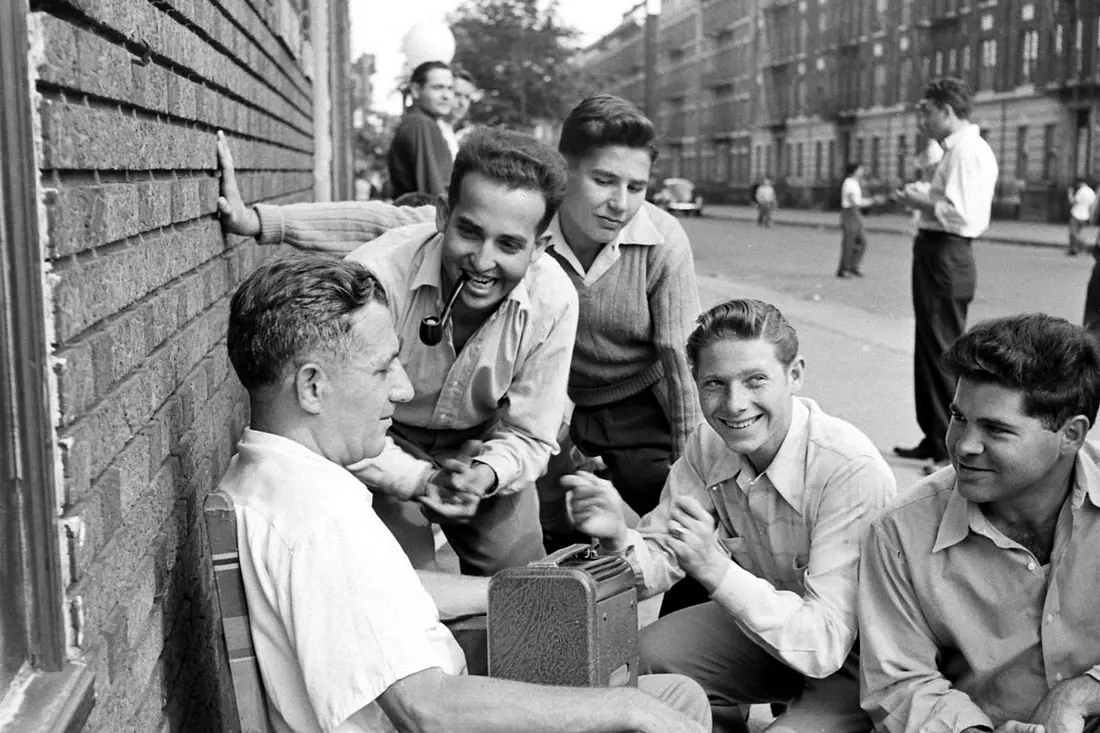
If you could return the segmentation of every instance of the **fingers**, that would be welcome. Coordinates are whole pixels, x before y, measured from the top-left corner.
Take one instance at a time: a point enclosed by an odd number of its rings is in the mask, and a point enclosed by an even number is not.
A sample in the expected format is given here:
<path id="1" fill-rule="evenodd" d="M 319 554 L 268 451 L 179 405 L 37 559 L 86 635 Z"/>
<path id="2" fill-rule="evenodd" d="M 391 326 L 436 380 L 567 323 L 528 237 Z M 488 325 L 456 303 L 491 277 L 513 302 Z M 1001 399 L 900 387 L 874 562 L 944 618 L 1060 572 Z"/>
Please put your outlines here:
<path id="1" fill-rule="evenodd" d="M 1013 720 L 1007 720 L 998 729 L 998 733 L 1045 733 L 1045 726 L 1039 724 L 1029 723 Z"/>
<path id="2" fill-rule="evenodd" d="M 695 497 L 688 495 L 681 495 L 673 497 L 673 503 L 674 509 L 678 509 L 690 517 L 713 526 L 713 517 L 708 511 Z"/>
<path id="3" fill-rule="evenodd" d="M 235 179 L 235 170 L 232 156 L 227 139 L 223 131 L 217 130 L 217 156 L 219 164 L 223 174 L 223 182 L 228 185 L 236 186 Z"/>

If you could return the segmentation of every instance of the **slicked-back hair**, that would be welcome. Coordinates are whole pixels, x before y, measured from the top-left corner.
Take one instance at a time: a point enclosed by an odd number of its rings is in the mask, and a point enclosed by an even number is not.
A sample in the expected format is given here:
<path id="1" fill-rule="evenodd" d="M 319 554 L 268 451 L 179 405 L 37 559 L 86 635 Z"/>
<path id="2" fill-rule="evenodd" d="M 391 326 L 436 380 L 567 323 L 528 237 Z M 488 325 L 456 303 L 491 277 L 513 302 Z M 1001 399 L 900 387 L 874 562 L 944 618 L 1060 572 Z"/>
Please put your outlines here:
<path id="1" fill-rule="evenodd" d="M 854 162 L 846 165 L 845 172 L 846 177 L 852 177 L 862 166 L 862 164 Z"/>
<path id="2" fill-rule="evenodd" d="M 352 337 L 352 315 L 370 303 L 387 304 L 383 288 L 375 276 L 359 263 L 311 253 L 263 263 L 241 283 L 231 298 L 227 340 L 229 358 L 242 385 L 250 392 L 276 383 L 288 369 L 295 368 L 319 351 L 342 357 L 352 349 L 365 347 Z"/>
<path id="3" fill-rule="evenodd" d="M 1094 425 L 1100 405 L 1100 347 L 1084 328 L 1048 314 L 1031 313 L 992 319 L 978 323 L 956 340 L 943 355 L 943 364 L 952 375 L 975 382 L 995 384 L 1023 392 L 1026 414 L 1041 420 L 1046 429 L 1057 430 L 1069 419 L 1078 414 L 1085 415 Z"/>
<path id="4" fill-rule="evenodd" d="M 656 130 L 651 120 L 629 101 L 613 95 L 601 94 L 588 97 L 582 101 L 572 110 L 563 124 L 559 142 L 559 151 L 570 161 L 579 160 L 595 149 L 610 146 L 620 146 L 647 150 L 652 164 L 657 159 Z"/>
<path id="5" fill-rule="evenodd" d="M 539 192 L 546 202 L 546 210 L 538 225 L 536 234 L 540 235 L 546 230 L 561 204 L 567 186 L 567 171 L 564 159 L 559 153 L 529 136 L 500 128 L 477 129 L 466 138 L 460 147 L 453 166 L 448 192 L 448 201 L 452 211 L 460 201 L 462 181 L 468 174 L 477 173 L 510 189 L 524 189 Z"/>
<path id="6" fill-rule="evenodd" d="M 438 69 L 446 70 L 450 70 L 450 66 L 442 61 L 427 61 L 418 65 L 413 71 L 410 77 L 410 83 L 422 86 L 427 82 L 430 71 Z"/>
<path id="7" fill-rule="evenodd" d="M 699 355 L 704 347 L 726 340 L 765 340 L 773 345 L 777 359 L 784 367 L 790 367 L 800 351 L 796 332 L 775 305 L 755 299 L 733 299 L 714 306 L 700 315 L 697 320 L 697 325 L 687 340 L 687 355 L 693 374 L 697 376 Z"/>
<path id="8" fill-rule="evenodd" d="M 965 80 L 952 77 L 941 77 L 933 80 L 927 84 L 921 98 L 929 101 L 939 108 L 950 105 L 957 117 L 962 120 L 969 120 L 972 112 L 973 93 Z"/>

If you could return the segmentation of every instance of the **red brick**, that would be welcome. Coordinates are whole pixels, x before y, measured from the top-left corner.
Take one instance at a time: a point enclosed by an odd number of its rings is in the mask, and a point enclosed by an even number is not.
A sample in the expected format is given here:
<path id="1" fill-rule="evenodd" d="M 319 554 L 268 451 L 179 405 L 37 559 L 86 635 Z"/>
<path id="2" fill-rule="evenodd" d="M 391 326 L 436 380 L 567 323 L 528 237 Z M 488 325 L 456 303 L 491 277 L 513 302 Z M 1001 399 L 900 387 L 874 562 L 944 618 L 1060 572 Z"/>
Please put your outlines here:
<path id="1" fill-rule="evenodd" d="M 77 500 L 86 494 L 91 484 L 91 442 L 88 436 L 87 423 L 83 422 L 66 428 L 58 434 L 59 451 L 66 493 L 65 500 L 66 505 Z"/>
<path id="2" fill-rule="evenodd" d="M 141 365 L 148 352 L 148 344 L 146 322 L 149 316 L 149 307 L 144 307 L 127 312 L 90 338 L 93 354 L 97 396 L 105 394 L 115 383 Z"/>
<path id="3" fill-rule="evenodd" d="M 120 473 L 120 500 L 124 521 L 130 508 L 136 503 L 138 497 L 145 491 L 148 486 L 150 460 L 149 453 L 150 446 L 148 436 L 138 433 L 119 454 L 114 463 Z"/>

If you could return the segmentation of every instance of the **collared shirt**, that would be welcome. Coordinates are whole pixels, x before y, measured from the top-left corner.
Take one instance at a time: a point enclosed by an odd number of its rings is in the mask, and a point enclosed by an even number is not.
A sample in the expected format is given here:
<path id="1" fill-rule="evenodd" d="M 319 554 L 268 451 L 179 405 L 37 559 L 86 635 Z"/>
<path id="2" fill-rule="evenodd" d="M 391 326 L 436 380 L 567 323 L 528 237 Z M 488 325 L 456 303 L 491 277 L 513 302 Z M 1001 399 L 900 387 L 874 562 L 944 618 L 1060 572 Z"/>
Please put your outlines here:
<path id="1" fill-rule="evenodd" d="M 540 257 L 531 264 L 526 275 L 456 354 L 449 323 L 442 343 L 427 347 L 418 339 L 421 319 L 442 312 L 442 236 L 431 223 L 395 229 L 347 255 L 375 273 L 386 290 L 400 343 L 399 357 L 413 386 L 413 400 L 395 405 L 394 422 L 416 428 L 467 434 L 483 425 L 485 446 L 477 460 L 490 466 L 496 474 L 500 493 L 509 493 L 534 482 L 545 470 L 550 454 L 557 449 L 557 436 L 564 409 L 572 349 L 576 336 L 578 307 L 576 291 L 552 257 Z M 351 467 L 366 484 L 387 492 L 393 488 L 407 494 L 432 467 L 389 442 L 381 455 Z"/>
<path id="2" fill-rule="evenodd" d="M 981 136 L 979 126 L 970 122 L 943 141 L 944 155 L 936 168 L 929 194 L 935 205 L 935 218 L 922 217 L 920 228 L 946 232 L 969 238 L 979 237 L 989 227 L 993 197 L 998 176 L 998 165 L 992 149 Z"/>
<path id="3" fill-rule="evenodd" d="M 1087 185 L 1083 185 L 1077 189 L 1072 198 L 1071 216 L 1075 219 L 1086 222 L 1091 219 L 1093 212 L 1093 208 L 1097 198 L 1096 193 Z"/>
<path id="4" fill-rule="evenodd" d="M 868 206 L 872 202 L 864 200 L 862 194 L 862 189 L 859 180 L 853 177 L 849 177 L 844 180 L 841 189 L 841 205 L 843 209 Z"/>
<path id="5" fill-rule="evenodd" d="M 871 526 L 863 555 L 860 591 L 862 703 L 879 729 L 894 733 L 955 733 L 973 725 L 994 728 L 1011 719 L 1025 722 L 1048 691 L 1061 680 L 1088 673 L 1100 682 L 1100 554 L 1100 446 L 1088 443 L 1077 455 L 1072 491 L 1057 519 L 1053 552 L 1049 564 L 1044 566 L 1027 550 L 997 530 L 978 507 L 955 491 L 955 472 L 950 467 L 930 476 L 896 501 Z"/>
<path id="6" fill-rule="evenodd" d="M 560 215 L 555 215 L 548 230 L 551 238 L 551 246 L 565 263 L 575 271 L 585 286 L 592 285 L 608 272 L 620 258 L 620 248 L 622 244 L 645 246 L 654 246 L 664 244 L 666 239 L 653 223 L 643 208 L 623 227 L 612 241 L 602 247 L 592 264 L 586 271 L 573 249 L 568 243 L 561 229 Z"/>
<path id="7" fill-rule="evenodd" d="M 861 538 L 873 516 L 892 499 L 896 491 L 894 475 L 870 440 L 856 428 L 823 412 L 812 399 L 794 398 L 792 421 L 787 434 L 770 466 L 759 476 L 745 456 L 731 450 L 708 424 L 702 424 L 690 439 L 684 455 L 673 465 L 657 508 L 644 517 L 636 529 L 629 531 L 631 545 L 626 551 L 646 592 L 662 592 L 684 576 L 668 544 L 668 521 L 674 496 L 691 495 L 717 517 L 719 539 L 733 558 L 712 598 L 728 611 L 747 635 L 789 666 L 810 677 L 823 678 L 841 669 L 857 637 L 856 586 Z"/>
<path id="8" fill-rule="evenodd" d="M 436 666 L 449 674 L 465 673 L 463 652 L 440 620 L 438 611 L 397 542 L 372 509 L 372 496 L 349 472 L 291 439 L 247 429 L 220 485 L 234 500 L 241 568 L 252 635 L 275 730 L 279 733 L 352 733 L 396 730 L 376 701 L 389 686 L 411 675 Z"/>

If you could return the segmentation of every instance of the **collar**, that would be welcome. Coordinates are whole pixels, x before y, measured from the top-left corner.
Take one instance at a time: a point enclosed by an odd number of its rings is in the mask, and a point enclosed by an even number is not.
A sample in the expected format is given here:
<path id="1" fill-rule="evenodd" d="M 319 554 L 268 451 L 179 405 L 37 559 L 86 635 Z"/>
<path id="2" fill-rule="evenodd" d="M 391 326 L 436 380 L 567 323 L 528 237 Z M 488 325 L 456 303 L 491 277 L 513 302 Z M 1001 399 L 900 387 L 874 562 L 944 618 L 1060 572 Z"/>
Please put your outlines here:
<path id="1" fill-rule="evenodd" d="M 613 241 L 603 246 L 617 249 L 621 244 L 652 246 L 664 244 L 667 240 L 650 217 L 644 203 L 637 213 L 620 231 Z M 551 238 L 550 247 L 572 250 L 564 236 L 561 229 L 560 212 L 554 216 L 548 229 Z"/>
<path id="2" fill-rule="evenodd" d="M 440 292 L 442 298 L 442 248 L 443 234 L 433 230 L 433 234 L 423 245 L 423 257 L 419 266 L 410 283 L 410 291 L 415 291 L 422 287 L 428 287 Z M 525 277 L 512 290 L 505 299 L 515 301 L 521 309 L 528 310 L 531 304 L 529 291 L 526 286 L 527 279 L 531 276 L 531 268 L 536 263 L 532 262 Z"/>
<path id="3" fill-rule="evenodd" d="M 761 475 L 767 475 L 769 482 L 791 507 L 801 514 L 801 499 L 805 489 L 806 459 L 807 444 L 809 439 L 809 409 L 798 397 L 793 398 L 791 425 L 772 462 L 762 474 L 756 474 L 748 457 L 735 453 L 738 459 L 735 463 L 738 470 L 734 475 L 744 474 L 748 479 L 746 483 L 750 485 L 758 481 Z"/>
<path id="4" fill-rule="evenodd" d="M 292 456 L 298 461 L 313 463 L 317 464 L 316 475 L 321 476 L 325 471 L 334 472 L 333 479 L 322 482 L 327 491 L 338 491 L 358 501 L 365 500 L 368 505 L 372 505 L 373 494 L 369 491 L 359 491 L 357 486 L 358 480 L 342 466 L 296 441 L 281 435 L 257 430 L 245 427 L 238 445 L 238 455 L 245 460 L 258 460 L 252 451 L 272 451 L 281 456 Z"/>
<path id="5" fill-rule="evenodd" d="M 980 508 L 958 493 L 957 488 L 953 488 L 941 519 L 933 549 L 935 553 L 959 543 L 964 539 L 979 520 Z M 1069 498 L 1075 508 L 1087 497 L 1096 508 L 1100 508 L 1100 467 L 1092 457 L 1083 450 L 1078 452 L 1075 460 L 1074 487 Z"/>
<path id="6" fill-rule="evenodd" d="M 980 137 L 980 129 L 978 125 L 974 123 L 967 123 L 965 126 L 945 138 L 941 145 L 944 150 L 951 150 L 961 142 L 966 139 L 974 137 Z"/>

